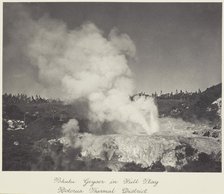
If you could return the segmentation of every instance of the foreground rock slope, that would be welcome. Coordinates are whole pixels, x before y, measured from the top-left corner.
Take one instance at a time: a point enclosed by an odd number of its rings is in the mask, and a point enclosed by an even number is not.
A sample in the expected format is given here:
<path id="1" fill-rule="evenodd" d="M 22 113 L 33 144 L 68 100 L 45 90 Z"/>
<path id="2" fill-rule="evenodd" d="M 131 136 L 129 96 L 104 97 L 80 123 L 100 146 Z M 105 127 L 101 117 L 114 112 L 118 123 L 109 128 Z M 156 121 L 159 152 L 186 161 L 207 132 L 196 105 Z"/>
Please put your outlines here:
<path id="1" fill-rule="evenodd" d="M 109 168 L 114 171 L 130 170 L 128 166 L 132 165 L 131 170 L 140 170 L 153 171 L 157 165 L 161 166 L 156 170 L 163 171 L 203 171 L 203 167 L 205 171 L 219 171 L 221 167 L 221 149 L 220 142 L 214 138 L 195 136 L 181 136 L 177 134 L 171 135 L 168 133 L 157 133 L 151 136 L 143 135 L 139 136 L 115 135 L 103 135 L 99 136 L 87 134 L 80 134 L 77 138 L 76 146 L 80 145 L 82 148 L 80 160 L 99 159 L 107 162 Z"/>

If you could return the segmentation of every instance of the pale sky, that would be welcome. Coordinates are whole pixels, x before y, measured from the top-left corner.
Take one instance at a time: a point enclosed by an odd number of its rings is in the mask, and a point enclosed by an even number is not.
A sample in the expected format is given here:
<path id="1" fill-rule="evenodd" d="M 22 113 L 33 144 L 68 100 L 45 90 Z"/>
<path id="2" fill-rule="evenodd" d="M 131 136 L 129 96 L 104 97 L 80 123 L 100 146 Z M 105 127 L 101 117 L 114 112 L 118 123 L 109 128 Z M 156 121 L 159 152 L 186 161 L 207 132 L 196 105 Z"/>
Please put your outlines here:
<path id="1" fill-rule="evenodd" d="M 32 14 L 31 17 L 36 18 L 42 17 L 46 13 L 52 18 L 60 20 L 66 23 L 68 27 L 72 29 L 87 21 L 95 23 L 104 33 L 106 37 L 110 30 L 114 27 L 118 28 L 120 32 L 128 34 L 135 44 L 137 52 L 137 56 L 135 60 L 129 61 L 129 65 L 135 76 L 138 91 L 154 92 L 157 91 L 169 92 L 182 89 L 183 90 L 194 91 L 200 88 L 202 90 L 221 82 L 221 23 L 222 7 L 221 3 L 22 3 Z M 3 92 L 23 92 L 26 84 L 32 91 L 32 85 L 35 85 L 35 70 L 26 68 L 27 60 L 22 60 L 22 56 L 14 56 L 10 51 L 5 49 L 8 44 L 13 44 L 10 40 L 10 33 L 15 16 L 9 8 L 16 5 L 13 3 L 4 3 L 3 34 L 4 47 L 3 54 Z M 4 56 L 18 57 L 15 63 L 4 63 Z"/>

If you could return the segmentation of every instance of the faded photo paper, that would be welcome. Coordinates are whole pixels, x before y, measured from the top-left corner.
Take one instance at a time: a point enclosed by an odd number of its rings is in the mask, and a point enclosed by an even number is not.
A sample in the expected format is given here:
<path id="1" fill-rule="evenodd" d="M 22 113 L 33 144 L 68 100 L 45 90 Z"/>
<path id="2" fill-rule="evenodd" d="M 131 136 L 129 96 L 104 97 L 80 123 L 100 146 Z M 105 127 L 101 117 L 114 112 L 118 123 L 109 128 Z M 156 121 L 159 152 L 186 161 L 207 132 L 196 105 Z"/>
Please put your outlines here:
<path id="1" fill-rule="evenodd" d="M 160 2 L 2 2 L 2 126 L 1 135 L 2 139 L 0 185 L 0 193 L 31 193 L 164 193 L 207 193 L 224 191 L 221 182 L 223 178 L 222 167 L 222 16 L 222 2 L 174 2 L 170 3 Z"/>

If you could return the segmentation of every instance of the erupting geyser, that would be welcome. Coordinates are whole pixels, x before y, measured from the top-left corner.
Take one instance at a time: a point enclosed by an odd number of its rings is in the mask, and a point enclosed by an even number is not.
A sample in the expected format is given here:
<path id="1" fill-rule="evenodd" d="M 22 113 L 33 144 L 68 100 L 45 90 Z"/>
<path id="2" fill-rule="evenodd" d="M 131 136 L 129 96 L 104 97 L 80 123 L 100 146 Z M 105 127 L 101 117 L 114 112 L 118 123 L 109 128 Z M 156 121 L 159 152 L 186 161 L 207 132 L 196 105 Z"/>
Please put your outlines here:
<path id="1" fill-rule="evenodd" d="M 25 45 L 22 50 L 34 68 L 38 69 L 38 89 L 43 95 L 54 98 L 58 97 L 62 99 L 67 103 L 73 103 L 79 100 L 85 101 L 88 105 L 87 117 L 89 121 L 89 128 L 90 132 L 95 133 L 100 132 L 106 134 L 110 133 L 133 134 L 139 134 L 144 133 L 151 134 L 158 130 L 157 109 L 152 98 L 145 99 L 141 98 L 135 101 L 130 101 L 129 96 L 134 94 L 135 90 L 134 81 L 128 63 L 128 58 L 134 58 L 136 49 L 134 43 L 127 34 L 121 34 L 117 29 L 113 28 L 107 37 L 103 33 L 100 29 L 90 22 L 86 23 L 75 29 L 68 29 L 65 23 L 48 17 L 44 17 L 37 19 L 32 19 L 28 13 L 24 11 L 19 16 L 13 34 L 14 42 L 22 40 Z M 77 132 L 79 127 L 74 118 L 71 122 L 64 126 Z M 72 122 L 75 126 L 71 126 Z M 66 128 L 65 131 L 70 131 Z"/>

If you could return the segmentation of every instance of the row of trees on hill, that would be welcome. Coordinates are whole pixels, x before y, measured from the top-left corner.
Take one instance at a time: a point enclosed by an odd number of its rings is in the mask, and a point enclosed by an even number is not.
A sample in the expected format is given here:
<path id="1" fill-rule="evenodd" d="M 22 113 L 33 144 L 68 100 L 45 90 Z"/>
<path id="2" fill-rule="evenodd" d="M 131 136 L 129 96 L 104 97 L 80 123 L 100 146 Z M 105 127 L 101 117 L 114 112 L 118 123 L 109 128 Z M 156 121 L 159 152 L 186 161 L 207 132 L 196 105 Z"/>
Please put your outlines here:
<path id="1" fill-rule="evenodd" d="M 168 93 L 164 93 L 161 91 L 159 95 L 157 92 L 153 93 L 151 95 L 144 93 L 146 92 L 141 92 L 131 97 L 130 96 L 131 100 L 134 96 L 138 95 L 139 96 L 145 96 L 146 98 L 149 97 L 153 97 L 159 99 L 183 99 L 196 98 L 200 93 L 201 95 L 201 91 L 200 89 L 197 91 L 193 92 L 189 92 L 185 91 L 184 93 L 182 90 L 178 91 L 177 89 L 175 93 L 172 92 Z"/>
<path id="2" fill-rule="evenodd" d="M 48 99 L 44 98 L 39 95 L 33 96 L 28 96 L 25 94 L 9 94 L 5 93 L 4 95 L 3 93 L 3 103 L 10 104 L 25 103 L 25 104 L 30 103 L 30 104 L 35 103 L 45 103 L 60 102 L 60 100 L 56 100 Z"/>
<path id="3" fill-rule="evenodd" d="M 33 96 L 28 96 L 25 94 L 19 94 L 13 95 L 15 94 L 9 94 L 5 93 L 4 95 L 3 93 L 3 103 L 9 104 L 24 103 L 53 103 L 62 102 L 58 99 L 48 99 L 44 98 L 39 95 Z M 199 89 L 198 91 L 194 92 L 186 92 L 188 91 L 183 92 L 182 90 L 178 91 L 177 89 L 175 93 L 172 92 L 168 93 L 163 93 L 161 90 L 160 94 L 157 94 L 157 92 L 153 93 L 150 95 L 143 92 L 138 93 L 137 95 L 142 96 L 149 97 L 151 96 L 158 99 L 185 99 L 194 98 L 198 96 L 198 94 L 201 94 L 201 90 Z M 131 99 L 133 98 L 131 97 L 130 97 Z"/>
<path id="4" fill-rule="evenodd" d="M 159 95 L 155 93 L 154 92 L 153 96 L 158 98 L 161 99 L 183 99 L 194 98 L 198 96 L 200 93 L 201 95 L 201 90 L 199 89 L 198 91 L 192 92 L 185 91 L 185 92 L 181 90 L 179 92 L 177 89 L 175 93 L 172 92 L 163 94 L 161 90 L 160 94 L 161 95 Z"/>

